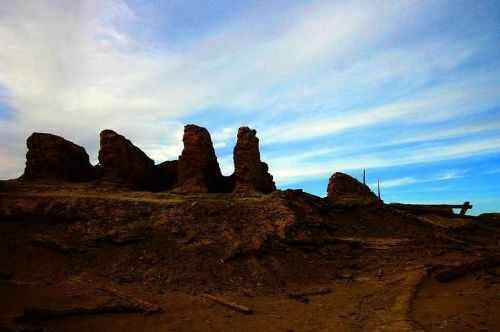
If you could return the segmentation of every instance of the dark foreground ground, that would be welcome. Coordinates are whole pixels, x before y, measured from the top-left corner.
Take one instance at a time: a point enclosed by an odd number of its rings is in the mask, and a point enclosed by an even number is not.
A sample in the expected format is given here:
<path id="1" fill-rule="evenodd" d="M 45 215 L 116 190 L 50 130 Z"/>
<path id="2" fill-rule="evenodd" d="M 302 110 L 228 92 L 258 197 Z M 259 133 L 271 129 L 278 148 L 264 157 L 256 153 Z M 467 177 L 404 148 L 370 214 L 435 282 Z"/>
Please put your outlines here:
<path id="1" fill-rule="evenodd" d="M 182 195 L 125 191 L 113 186 L 75 185 L 28 185 L 12 182 L 3 184 L 0 194 L 0 331 L 313 331 L 500 331 L 500 221 L 494 216 L 451 218 L 432 215 L 412 215 L 386 207 L 361 207 L 329 204 L 321 199 L 298 191 L 279 191 L 269 195 L 241 196 L 226 194 Z"/>

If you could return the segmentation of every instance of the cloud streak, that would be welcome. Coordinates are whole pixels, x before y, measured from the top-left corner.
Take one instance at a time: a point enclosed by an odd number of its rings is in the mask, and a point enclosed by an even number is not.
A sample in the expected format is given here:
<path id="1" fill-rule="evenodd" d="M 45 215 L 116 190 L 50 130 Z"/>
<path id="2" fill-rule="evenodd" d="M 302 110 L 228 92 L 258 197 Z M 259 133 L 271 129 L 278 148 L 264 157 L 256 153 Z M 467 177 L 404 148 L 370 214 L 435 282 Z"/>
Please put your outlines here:
<path id="1" fill-rule="evenodd" d="M 51 0 L 29 1 L 14 0 L 5 3 L 0 10 L 0 103 L 8 111 L 0 111 L 0 138 L 5 144 L 0 147 L 0 177 L 14 177 L 22 172 L 25 150 L 25 138 L 33 131 L 53 132 L 86 147 L 94 163 L 97 155 L 99 130 L 111 128 L 123 133 L 158 162 L 176 158 L 182 147 L 182 125 L 188 121 L 200 122 L 210 129 L 223 171 L 228 175 L 232 170 L 232 150 L 238 125 L 250 125 L 258 129 L 263 155 L 276 179 L 282 186 L 327 176 L 336 170 L 394 167 L 487 155 L 500 151 L 498 118 L 493 115 L 500 105 L 500 62 L 494 47 L 499 40 L 481 21 L 473 28 L 483 28 L 480 34 L 467 32 L 465 23 L 454 30 L 454 18 L 477 22 L 472 12 L 452 14 L 453 2 L 438 3 L 414 1 L 396 2 L 313 2 L 241 9 L 233 18 L 204 26 L 203 33 L 182 38 L 183 27 L 173 27 L 179 29 L 177 39 L 169 38 L 171 31 L 160 31 L 150 22 L 175 19 L 177 12 L 156 12 L 157 18 L 144 17 L 138 8 L 123 0 L 89 0 L 73 1 Z M 411 177 L 388 179 L 384 185 L 395 187 L 411 183 Z M 192 11 L 208 9 L 185 5 Z M 450 28 L 431 30 L 433 24 Z"/>
<path id="2" fill-rule="evenodd" d="M 347 157 L 340 156 L 322 160 L 321 163 L 305 160 L 302 154 L 273 159 L 269 160 L 270 165 L 279 171 L 274 173 L 276 178 L 283 184 L 291 184 L 314 178 L 325 177 L 337 170 L 344 171 L 356 170 L 365 168 L 370 169 L 393 167 L 436 162 L 469 157 L 489 153 L 500 152 L 500 138 L 496 138 L 488 141 L 478 140 L 465 141 L 459 143 L 416 148 L 412 147 L 402 148 L 384 152 L 379 151 L 367 154 L 354 154 Z M 447 173 L 441 175 L 443 179 L 457 177 L 458 173 Z"/>
<path id="3" fill-rule="evenodd" d="M 409 176 L 391 179 L 380 181 L 380 188 L 384 189 L 412 185 L 418 183 L 427 183 L 434 182 L 447 181 L 457 179 L 466 176 L 467 170 L 460 170 L 450 169 L 430 176 L 424 177 L 417 177 Z M 369 185 L 373 188 L 377 188 L 377 182 L 374 182 Z"/>

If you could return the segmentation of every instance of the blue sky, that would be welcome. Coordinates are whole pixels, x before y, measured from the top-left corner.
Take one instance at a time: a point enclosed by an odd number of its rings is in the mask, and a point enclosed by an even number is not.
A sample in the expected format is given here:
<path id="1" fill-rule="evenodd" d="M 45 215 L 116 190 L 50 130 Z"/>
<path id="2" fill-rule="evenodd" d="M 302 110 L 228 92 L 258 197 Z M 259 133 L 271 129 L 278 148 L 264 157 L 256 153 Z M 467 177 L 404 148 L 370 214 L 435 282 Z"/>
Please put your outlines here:
<path id="1" fill-rule="evenodd" d="M 77 0 L 12 0 L 0 8 L 0 154 L 0 178 L 10 178 L 22 174 L 25 151 L 25 139 L 32 131 L 53 132 L 84 146 L 94 162 L 97 154 L 99 131 L 108 127 L 121 132 L 158 162 L 177 158 L 182 148 L 182 128 L 185 123 L 195 123 L 209 128 L 224 174 L 232 173 L 232 151 L 238 126 L 247 125 L 257 128 L 263 156 L 280 188 L 302 188 L 314 194 L 324 195 L 328 178 L 334 171 L 343 171 L 359 177 L 363 168 L 367 168 L 369 185 L 381 181 L 383 199 L 387 201 L 456 203 L 471 200 L 475 213 L 500 210 L 500 5 L 497 1 L 199 1 Z"/>

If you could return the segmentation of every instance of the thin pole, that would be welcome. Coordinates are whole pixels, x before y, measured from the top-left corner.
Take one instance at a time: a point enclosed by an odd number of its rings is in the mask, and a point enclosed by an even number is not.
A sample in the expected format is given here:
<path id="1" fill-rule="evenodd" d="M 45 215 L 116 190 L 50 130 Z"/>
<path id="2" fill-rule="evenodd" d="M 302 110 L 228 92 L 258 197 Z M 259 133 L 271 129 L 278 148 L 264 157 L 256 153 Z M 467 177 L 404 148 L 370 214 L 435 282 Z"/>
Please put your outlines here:
<path id="1" fill-rule="evenodd" d="M 363 184 L 366 185 L 366 171 L 367 170 L 363 169 Z"/>
<path id="2" fill-rule="evenodd" d="M 380 190 L 380 182 L 378 178 L 377 181 L 377 188 L 379 201 L 381 199 Z"/>

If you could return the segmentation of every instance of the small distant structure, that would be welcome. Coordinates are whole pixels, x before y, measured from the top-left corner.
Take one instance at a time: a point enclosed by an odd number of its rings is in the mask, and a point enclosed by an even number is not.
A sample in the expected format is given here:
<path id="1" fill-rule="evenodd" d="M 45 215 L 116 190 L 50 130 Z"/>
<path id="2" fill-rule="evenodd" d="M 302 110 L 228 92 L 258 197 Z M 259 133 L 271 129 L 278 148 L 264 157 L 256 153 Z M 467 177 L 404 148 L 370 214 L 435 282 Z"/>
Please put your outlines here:
<path id="1" fill-rule="evenodd" d="M 456 215 L 453 211 L 453 209 L 460 209 L 459 216 L 465 216 L 468 210 L 474 207 L 467 201 L 462 204 L 412 204 L 392 203 L 388 205 L 399 210 L 403 210 L 411 213 L 420 214 L 435 214 L 449 216 Z"/>
<path id="2" fill-rule="evenodd" d="M 366 169 L 363 169 L 363 185 L 366 185 Z"/>
<path id="3" fill-rule="evenodd" d="M 473 208 L 473 206 L 469 203 L 471 202 L 467 201 L 462 205 L 460 212 L 459 213 L 460 215 L 464 215 L 468 212 L 466 211 Z"/>

